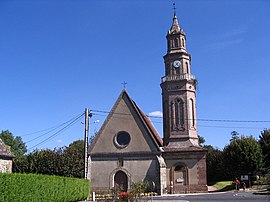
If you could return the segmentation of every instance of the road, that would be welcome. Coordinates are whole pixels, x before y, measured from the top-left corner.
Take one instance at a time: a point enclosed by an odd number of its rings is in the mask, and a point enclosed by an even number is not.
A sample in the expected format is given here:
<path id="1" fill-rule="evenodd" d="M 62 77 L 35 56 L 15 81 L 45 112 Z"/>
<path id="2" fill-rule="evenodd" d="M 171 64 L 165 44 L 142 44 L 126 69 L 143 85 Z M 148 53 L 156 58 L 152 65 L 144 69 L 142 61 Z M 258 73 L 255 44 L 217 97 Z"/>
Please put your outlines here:
<path id="1" fill-rule="evenodd" d="M 255 195 L 251 192 L 237 192 L 239 193 L 231 192 L 228 192 L 224 193 L 219 193 L 203 194 L 185 195 L 171 196 L 173 195 L 168 196 L 156 197 L 152 197 L 154 198 L 147 201 L 160 202 L 209 202 L 238 202 L 252 202 L 256 201 L 261 202 L 270 202 L 270 196 L 268 195 Z"/>

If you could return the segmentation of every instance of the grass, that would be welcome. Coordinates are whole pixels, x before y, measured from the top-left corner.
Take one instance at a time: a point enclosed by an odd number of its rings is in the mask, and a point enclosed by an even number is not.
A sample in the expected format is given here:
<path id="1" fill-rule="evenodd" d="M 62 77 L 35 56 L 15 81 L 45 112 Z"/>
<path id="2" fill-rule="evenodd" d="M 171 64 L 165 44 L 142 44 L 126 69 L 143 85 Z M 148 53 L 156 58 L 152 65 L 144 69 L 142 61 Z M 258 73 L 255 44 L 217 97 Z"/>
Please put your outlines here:
<path id="1" fill-rule="evenodd" d="M 216 182 L 213 184 L 211 185 L 217 189 L 217 191 L 226 191 L 233 190 L 235 188 L 233 183 L 231 182 L 233 181 L 219 181 L 221 182 Z"/>
<path id="2" fill-rule="evenodd" d="M 219 181 L 221 182 L 216 182 L 213 186 L 219 190 L 223 189 L 228 186 L 232 185 L 232 181 Z"/>

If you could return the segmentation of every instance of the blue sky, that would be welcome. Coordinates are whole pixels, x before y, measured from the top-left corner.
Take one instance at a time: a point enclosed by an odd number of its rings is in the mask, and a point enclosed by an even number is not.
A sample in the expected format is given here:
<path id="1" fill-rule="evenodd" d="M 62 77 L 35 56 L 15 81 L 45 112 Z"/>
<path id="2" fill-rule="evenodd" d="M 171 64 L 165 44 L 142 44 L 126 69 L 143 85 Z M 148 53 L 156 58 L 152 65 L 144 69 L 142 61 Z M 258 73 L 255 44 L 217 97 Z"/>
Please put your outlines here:
<path id="1" fill-rule="evenodd" d="M 112 1 L 106 0 L 23 0 L 0 0 L 0 90 L 1 94 L 0 105 L 0 130 L 9 130 L 15 135 L 21 136 L 30 150 L 37 148 L 53 148 L 67 145 L 75 140 L 83 138 L 84 132 L 83 117 L 59 133 L 56 132 L 67 125 L 60 125 L 83 113 L 85 107 L 100 111 L 109 111 L 123 89 L 122 81 L 127 81 L 126 87 L 130 96 L 146 114 L 162 111 L 160 80 L 164 73 L 163 57 L 166 53 L 166 34 L 171 25 L 173 16 L 172 1 L 158 0 L 133 0 L 129 1 L 119 0 Z M 206 139 L 206 143 L 221 148 L 228 144 L 231 131 L 236 130 L 241 134 L 258 136 L 264 128 L 270 128 L 269 87 L 270 63 L 270 0 L 237 0 L 233 1 L 221 0 L 175 0 L 180 25 L 187 34 L 187 50 L 192 56 L 191 70 L 198 80 L 197 103 L 197 118 L 212 120 L 262 121 L 267 122 L 246 122 L 198 121 L 199 134 Z M 91 119 L 90 131 L 92 135 L 99 129 L 107 114 L 96 112 Z M 162 137 L 162 118 L 151 118 L 157 129 Z"/>

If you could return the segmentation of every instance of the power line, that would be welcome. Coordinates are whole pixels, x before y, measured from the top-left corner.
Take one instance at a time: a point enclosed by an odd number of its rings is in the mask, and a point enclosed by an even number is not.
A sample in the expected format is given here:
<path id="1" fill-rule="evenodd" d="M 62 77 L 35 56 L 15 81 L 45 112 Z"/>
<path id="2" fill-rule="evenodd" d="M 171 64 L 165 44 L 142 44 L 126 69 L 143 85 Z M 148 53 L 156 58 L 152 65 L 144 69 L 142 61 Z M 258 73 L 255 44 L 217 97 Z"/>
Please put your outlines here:
<path id="1" fill-rule="evenodd" d="M 79 117 L 82 115 L 80 114 L 67 121 L 57 126 L 53 127 L 50 128 L 53 128 L 49 131 L 40 135 L 39 136 L 32 139 L 26 142 L 27 143 L 31 142 L 35 140 L 48 134 L 60 127 L 72 121 L 78 117 Z M 47 130 L 42 130 L 45 131 Z"/>
<path id="2" fill-rule="evenodd" d="M 84 113 L 82 114 L 78 117 L 76 118 L 68 124 L 53 134 L 47 138 L 35 145 L 28 149 L 30 150 L 39 145 L 58 135 L 62 132 L 69 127 L 70 127 L 78 121 L 84 114 Z"/>
<path id="3" fill-rule="evenodd" d="M 224 122 L 241 123 L 270 123 L 270 120 L 241 120 L 225 119 L 196 119 L 197 121 L 212 122 Z M 108 114 L 113 112 L 104 111 L 100 110 L 91 110 L 92 112 L 103 113 Z M 132 116 L 132 114 L 130 113 L 117 113 L 115 112 L 112 114 L 119 115 Z M 163 117 L 158 116 L 154 116 L 146 115 L 147 117 L 152 118 L 157 118 L 161 119 Z"/>
<path id="4" fill-rule="evenodd" d="M 248 127 L 241 126 L 243 127 L 239 126 L 234 126 L 236 127 L 232 126 L 218 126 L 212 125 L 214 126 L 202 125 L 198 124 L 198 127 L 202 127 L 217 128 L 226 128 L 230 129 L 228 128 L 234 129 L 234 128 L 249 129 L 263 129 L 263 127 L 249 127 L 247 126 Z"/>
<path id="5" fill-rule="evenodd" d="M 270 123 L 270 120 L 237 120 L 221 119 L 197 119 L 198 121 L 213 122 L 227 122 L 242 123 Z"/>

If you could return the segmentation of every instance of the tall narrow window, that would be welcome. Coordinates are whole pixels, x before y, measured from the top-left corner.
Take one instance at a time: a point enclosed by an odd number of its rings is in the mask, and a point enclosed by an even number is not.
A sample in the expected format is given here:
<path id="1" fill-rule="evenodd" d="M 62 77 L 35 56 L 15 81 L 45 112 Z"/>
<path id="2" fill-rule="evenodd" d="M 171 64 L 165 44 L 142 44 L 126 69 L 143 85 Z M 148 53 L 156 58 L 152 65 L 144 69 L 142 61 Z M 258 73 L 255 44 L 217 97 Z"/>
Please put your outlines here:
<path id="1" fill-rule="evenodd" d="M 174 130 L 175 128 L 175 104 L 172 100 L 171 105 L 171 130 Z"/>
<path id="2" fill-rule="evenodd" d="M 189 74 L 189 66 L 187 61 L 186 64 L 186 73 Z"/>
<path id="3" fill-rule="evenodd" d="M 174 47 L 179 47 L 179 42 L 178 38 L 175 38 L 174 41 Z"/>
<path id="4" fill-rule="evenodd" d="M 184 104 L 182 100 L 183 99 L 177 98 L 175 104 L 175 114 L 176 126 L 178 129 L 184 126 Z"/>
<path id="5" fill-rule="evenodd" d="M 182 46 L 185 47 L 185 41 L 183 37 L 182 40 Z"/>
<path id="6" fill-rule="evenodd" d="M 177 99 L 175 103 L 175 116 L 176 128 L 179 128 L 180 126 L 180 118 L 179 114 L 180 116 L 179 105 L 179 100 Z"/>
<path id="7" fill-rule="evenodd" d="M 171 39 L 169 43 L 170 44 L 170 48 L 173 48 L 174 47 L 173 42 Z"/>
<path id="8" fill-rule="evenodd" d="M 165 101 L 163 107 L 164 105 L 163 110 L 163 115 L 164 129 L 167 130 L 167 127 L 170 125 L 166 122 L 170 119 L 166 118 L 168 117 L 167 113 L 170 113 L 166 110 L 168 110 L 168 103 L 169 102 Z"/>
<path id="9" fill-rule="evenodd" d="M 195 125 L 195 116 L 194 103 L 193 99 L 190 99 L 190 113 L 191 127 L 193 127 L 194 129 Z"/>

